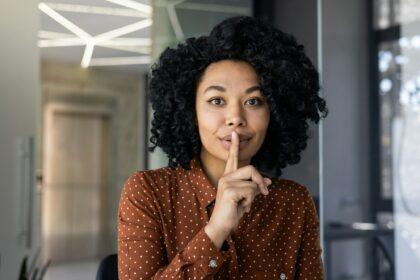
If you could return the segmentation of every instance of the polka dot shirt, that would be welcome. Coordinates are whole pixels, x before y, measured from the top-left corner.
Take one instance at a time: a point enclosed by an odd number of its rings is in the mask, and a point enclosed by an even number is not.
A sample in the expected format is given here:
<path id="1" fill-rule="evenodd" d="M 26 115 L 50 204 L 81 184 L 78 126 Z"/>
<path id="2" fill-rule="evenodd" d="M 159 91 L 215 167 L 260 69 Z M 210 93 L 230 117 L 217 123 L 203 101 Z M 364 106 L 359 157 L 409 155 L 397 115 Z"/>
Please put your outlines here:
<path id="1" fill-rule="evenodd" d="M 200 159 L 198 155 L 191 160 L 191 170 L 185 170 L 179 165 L 173 169 L 167 167 L 151 170 L 137 171 L 126 180 L 121 193 L 118 212 L 118 272 L 120 280 L 149 279 L 303 279 L 311 280 L 323 279 L 323 274 L 319 236 L 319 221 L 312 198 L 306 187 L 287 179 L 270 178 L 273 182 L 269 187 L 269 195 L 256 195 L 250 212 L 244 214 L 236 231 L 228 236 L 220 251 L 203 230 L 213 211 L 216 195 L 216 191 L 203 171 Z"/>

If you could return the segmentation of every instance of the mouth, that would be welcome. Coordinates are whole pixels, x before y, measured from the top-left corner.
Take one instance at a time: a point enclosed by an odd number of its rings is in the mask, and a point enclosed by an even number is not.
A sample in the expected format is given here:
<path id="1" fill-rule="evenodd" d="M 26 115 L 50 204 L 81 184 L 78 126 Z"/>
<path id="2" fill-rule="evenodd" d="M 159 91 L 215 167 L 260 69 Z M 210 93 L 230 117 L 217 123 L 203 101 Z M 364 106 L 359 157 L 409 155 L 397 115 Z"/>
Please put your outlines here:
<path id="1" fill-rule="evenodd" d="M 251 138 L 246 139 L 240 140 L 239 145 L 239 150 L 241 150 L 245 148 L 248 144 L 250 142 Z M 221 139 L 219 138 L 223 147 L 227 150 L 229 150 L 231 145 L 231 140 L 227 140 Z"/>
<path id="2" fill-rule="evenodd" d="M 240 140 L 240 142 L 244 142 L 250 140 L 250 138 L 246 139 Z M 229 142 L 231 142 L 231 140 L 225 140 L 221 139 L 221 140 Z"/>

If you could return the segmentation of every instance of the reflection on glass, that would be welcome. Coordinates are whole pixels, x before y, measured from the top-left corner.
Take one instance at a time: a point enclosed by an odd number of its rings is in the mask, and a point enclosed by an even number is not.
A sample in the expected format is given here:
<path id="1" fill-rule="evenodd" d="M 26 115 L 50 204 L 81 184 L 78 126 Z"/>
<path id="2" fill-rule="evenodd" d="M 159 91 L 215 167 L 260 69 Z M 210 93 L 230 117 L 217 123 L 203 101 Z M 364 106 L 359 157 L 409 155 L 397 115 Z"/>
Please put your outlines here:
<path id="1" fill-rule="evenodd" d="M 380 134 L 381 152 L 380 156 L 381 164 L 381 196 L 384 198 L 392 198 L 392 153 L 391 149 L 392 141 L 391 121 L 395 113 L 395 106 L 394 106 L 400 82 L 400 64 L 398 63 L 396 58 L 400 52 L 398 41 L 392 41 L 390 42 L 385 42 L 379 45 L 379 55 L 378 59 L 379 75 L 379 89 L 380 119 Z"/>
<path id="2" fill-rule="evenodd" d="M 382 38 L 389 38 L 378 44 L 378 83 L 380 123 L 380 161 L 381 191 L 380 196 L 382 201 L 392 201 L 393 212 L 387 212 L 377 213 L 377 219 L 380 224 L 389 227 L 395 227 L 395 273 L 396 279 L 413 280 L 418 279 L 420 258 L 420 62 L 420 1 L 412 0 L 374 0 L 375 6 L 375 28 L 382 31 Z"/>
<path id="3" fill-rule="evenodd" d="M 395 267 L 396 279 L 402 279 L 406 280 L 415 279 L 420 275 L 420 213 L 420 95 L 420 65 L 418 61 L 420 57 L 420 1 L 403 1 L 391 1 L 389 5 L 399 5 L 399 18 L 393 22 L 389 16 L 389 24 L 397 23 L 400 37 L 392 41 L 385 42 L 379 45 L 379 82 L 381 157 L 381 194 L 383 198 L 392 198 L 393 204 L 395 232 Z"/>
<path id="4" fill-rule="evenodd" d="M 418 0 L 374 0 L 374 25 L 376 29 L 385 29 L 395 25 L 412 23 L 420 20 L 420 9 Z"/>
<path id="5" fill-rule="evenodd" d="M 397 102 L 394 103 L 399 112 L 394 118 L 392 123 L 393 139 L 392 155 L 393 161 L 393 171 L 395 174 L 393 182 L 394 188 L 394 210 L 396 226 L 396 236 L 397 262 L 396 271 L 398 279 L 414 279 L 412 275 L 419 275 L 420 271 L 417 267 L 420 260 L 420 157 L 420 66 L 417 62 L 420 56 L 420 35 L 411 32 L 411 26 L 407 29 L 402 28 L 402 33 L 410 33 L 405 36 L 404 44 L 401 48 L 401 53 L 405 59 L 404 63 L 401 67 L 401 85 Z M 419 2 L 416 9 L 420 8 Z"/>

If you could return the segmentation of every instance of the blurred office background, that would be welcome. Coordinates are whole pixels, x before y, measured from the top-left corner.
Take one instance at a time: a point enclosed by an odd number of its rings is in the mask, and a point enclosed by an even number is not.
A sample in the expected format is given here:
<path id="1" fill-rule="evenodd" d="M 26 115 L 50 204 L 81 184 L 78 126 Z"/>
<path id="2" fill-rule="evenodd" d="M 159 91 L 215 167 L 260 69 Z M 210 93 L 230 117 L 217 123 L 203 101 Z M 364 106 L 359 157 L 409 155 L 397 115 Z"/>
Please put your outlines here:
<path id="1" fill-rule="evenodd" d="M 147 101 L 147 86 L 150 66 L 166 46 L 173 46 L 189 37 L 207 34 L 215 24 L 230 16 L 247 15 L 263 18 L 279 28 L 296 36 L 321 74 L 322 93 L 331 112 L 326 120 L 310 129 L 311 138 L 300 162 L 286 168 L 283 176 L 300 182 L 310 189 L 316 202 L 322 226 L 321 232 L 326 279 L 393 279 L 404 280 L 419 279 L 420 268 L 420 0 L 320 0 L 314 1 L 186 0 L 51 0 L 46 2 L 15 0 L 1 0 L 0 5 L 0 29 L 2 38 L 0 48 L 0 167 L 0 279 L 17 279 L 27 256 L 26 269 L 31 274 L 45 275 L 43 279 L 94 279 L 100 262 L 106 256 L 117 252 L 117 211 L 120 192 L 124 182 L 134 171 L 166 166 L 168 160 L 159 148 L 154 154 L 147 151 L 152 110 Z"/>

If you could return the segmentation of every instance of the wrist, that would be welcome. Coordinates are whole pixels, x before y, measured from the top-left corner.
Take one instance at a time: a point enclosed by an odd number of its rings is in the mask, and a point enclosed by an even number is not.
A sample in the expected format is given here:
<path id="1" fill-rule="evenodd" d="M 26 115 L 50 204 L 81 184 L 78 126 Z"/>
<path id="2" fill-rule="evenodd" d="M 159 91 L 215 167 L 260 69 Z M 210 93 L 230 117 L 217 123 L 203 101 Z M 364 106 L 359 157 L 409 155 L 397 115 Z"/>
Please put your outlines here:
<path id="1" fill-rule="evenodd" d="M 226 231 L 220 230 L 216 228 L 212 225 L 211 224 L 207 224 L 204 229 L 205 232 L 212 241 L 217 248 L 219 250 L 220 250 L 225 240 L 228 235 L 228 232 Z"/>

